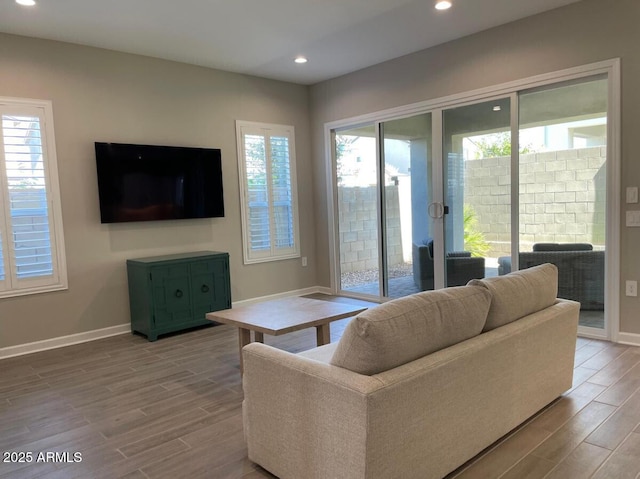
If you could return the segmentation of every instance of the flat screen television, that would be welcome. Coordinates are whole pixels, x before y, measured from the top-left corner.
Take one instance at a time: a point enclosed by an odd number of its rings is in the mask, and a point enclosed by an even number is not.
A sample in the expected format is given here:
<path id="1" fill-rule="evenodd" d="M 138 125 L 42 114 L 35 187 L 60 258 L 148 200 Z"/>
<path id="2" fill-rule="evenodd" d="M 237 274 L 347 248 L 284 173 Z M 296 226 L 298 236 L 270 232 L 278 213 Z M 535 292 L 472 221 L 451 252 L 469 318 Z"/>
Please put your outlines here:
<path id="1" fill-rule="evenodd" d="M 220 217 L 224 217 L 223 185 L 222 180 L 221 151 L 217 149 L 95 142 L 101 223 L 110 223 Z"/>

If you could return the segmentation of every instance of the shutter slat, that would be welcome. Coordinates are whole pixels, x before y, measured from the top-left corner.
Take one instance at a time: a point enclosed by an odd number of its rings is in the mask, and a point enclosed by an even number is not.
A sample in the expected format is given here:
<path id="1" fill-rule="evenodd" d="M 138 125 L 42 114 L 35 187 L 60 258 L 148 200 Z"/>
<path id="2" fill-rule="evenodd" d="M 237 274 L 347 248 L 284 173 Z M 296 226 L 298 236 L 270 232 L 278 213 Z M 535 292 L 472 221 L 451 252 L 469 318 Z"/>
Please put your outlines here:
<path id="1" fill-rule="evenodd" d="M 2 236 L 0 234 L 0 281 L 4 281 L 5 280 L 4 261 L 3 250 L 4 248 Z"/>

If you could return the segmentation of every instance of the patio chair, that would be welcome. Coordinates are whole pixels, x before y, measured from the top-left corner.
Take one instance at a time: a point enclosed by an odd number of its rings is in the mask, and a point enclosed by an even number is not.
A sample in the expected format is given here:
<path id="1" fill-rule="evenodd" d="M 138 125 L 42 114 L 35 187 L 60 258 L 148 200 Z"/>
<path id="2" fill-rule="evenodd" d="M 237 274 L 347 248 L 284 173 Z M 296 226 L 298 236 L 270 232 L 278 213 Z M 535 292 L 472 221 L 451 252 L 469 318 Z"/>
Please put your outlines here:
<path id="1" fill-rule="evenodd" d="M 480 279 L 485 277 L 485 259 L 482 257 L 472 257 L 470 252 L 467 251 L 449 252 L 445 258 L 446 268 L 446 287 L 466 285 L 471 279 Z M 419 289 L 423 291 L 434 289 L 434 275 L 433 240 L 427 240 L 424 244 L 420 245 L 413 243 L 413 274 L 414 282 Z"/>
<path id="2" fill-rule="evenodd" d="M 558 297 L 581 302 L 581 310 L 604 310 L 605 251 L 594 251 L 592 245 L 587 243 L 538 243 L 533 246 L 533 252 L 519 252 L 519 268 L 523 269 L 546 263 L 555 264 L 558 268 Z M 508 274 L 511 270 L 511 257 L 501 257 L 498 259 L 499 265 L 499 275 Z"/>

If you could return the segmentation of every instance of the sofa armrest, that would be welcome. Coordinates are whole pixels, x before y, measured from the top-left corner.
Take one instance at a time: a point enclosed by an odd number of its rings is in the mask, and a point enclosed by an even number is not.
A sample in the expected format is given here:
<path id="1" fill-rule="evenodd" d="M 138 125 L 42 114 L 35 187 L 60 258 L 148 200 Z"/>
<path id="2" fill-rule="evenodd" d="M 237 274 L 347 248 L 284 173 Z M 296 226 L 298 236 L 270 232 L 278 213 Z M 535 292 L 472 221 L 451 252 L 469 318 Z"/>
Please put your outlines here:
<path id="1" fill-rule="evenodd" d="M 429 264 L 433 264 L 433 260 L 431 254 L 430 249 L 428 245 L 420 245 L 413 243 L 413 257 L 414 261 L 423 266 Z"/>
<path id="2" fill-rule="evenodd" d="M 381 386 L 380 380 L 331 365 L 303 357 L 259 343 L 252 343 L 243 349 L 244 372 L 243 383 L 245 398 L 243 404 L 243 418 L 249 458 L 279 477 L 316 477 L 319 470 L 325 471 L 328 477 L 344 477 L 345 471 L 349 471 L 349 477 L 364 477 L 367 427 L 367 403 L 369 394 Z M 349 452 L 336 455 L 336 451 Z"/>
<path id="3" fill-rule="evenodd" d="M 420 290 L 430 290 L 434 289 L 434 267 L 433 260 L 431 256 L 429 245 L 420 245 L 413 243 L 413 274 L 414 282 Z"/>

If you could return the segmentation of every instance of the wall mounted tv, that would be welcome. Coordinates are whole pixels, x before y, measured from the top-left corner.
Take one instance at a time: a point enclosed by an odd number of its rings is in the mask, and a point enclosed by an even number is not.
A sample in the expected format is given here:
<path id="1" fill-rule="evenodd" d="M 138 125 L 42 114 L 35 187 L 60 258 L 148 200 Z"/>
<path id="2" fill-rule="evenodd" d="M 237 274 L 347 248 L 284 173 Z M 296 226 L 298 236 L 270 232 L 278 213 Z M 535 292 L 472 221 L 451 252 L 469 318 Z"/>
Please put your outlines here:
<path id="1" fill-rule="evenodd" d="M 224 208 L 221 160 L 221 151 L 216 149 L 95 142 L 101 223 L 110 223 L 198 218 L 224 217 Z"/>

